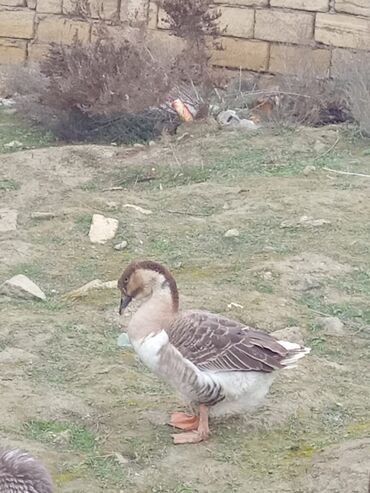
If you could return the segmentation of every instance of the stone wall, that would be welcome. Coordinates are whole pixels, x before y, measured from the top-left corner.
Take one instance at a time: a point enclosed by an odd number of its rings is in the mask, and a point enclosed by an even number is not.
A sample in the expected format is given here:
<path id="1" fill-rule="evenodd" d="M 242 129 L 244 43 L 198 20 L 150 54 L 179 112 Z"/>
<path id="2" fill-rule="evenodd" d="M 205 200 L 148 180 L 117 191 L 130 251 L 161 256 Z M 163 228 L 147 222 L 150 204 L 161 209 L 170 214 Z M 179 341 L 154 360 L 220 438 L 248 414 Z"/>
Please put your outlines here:
<path id="1" fill-rule="evenodd" d="M 370 50 L 370 0 L 213 0 L 222 13 L 221 24 L 226 30 L 222 39 L 223 50 L 213 52 L 213 64 L 230 68 L 275 73 L 293 73 L 305 66 L 311 67 L 319 77 L 339 76 L 344 59 L 352 57 L 352 53 L 361 50 Z M 91 39 L 94 19 L 102 18 L 108 21 L 124 21 L 134 18 L 147 21 L 150 29 L 164 35 L 166 25 L 155 3 L 148 0 L 99 0 L 99 4 L 92 1 L 92 22 L 86 22 L 72 17 L 72 0 L 0 0 L 0 64 L 15 63 L 40 59 L 45 52 L 49 42 L 70 42 L 75 35 L 87 42 Z"/>

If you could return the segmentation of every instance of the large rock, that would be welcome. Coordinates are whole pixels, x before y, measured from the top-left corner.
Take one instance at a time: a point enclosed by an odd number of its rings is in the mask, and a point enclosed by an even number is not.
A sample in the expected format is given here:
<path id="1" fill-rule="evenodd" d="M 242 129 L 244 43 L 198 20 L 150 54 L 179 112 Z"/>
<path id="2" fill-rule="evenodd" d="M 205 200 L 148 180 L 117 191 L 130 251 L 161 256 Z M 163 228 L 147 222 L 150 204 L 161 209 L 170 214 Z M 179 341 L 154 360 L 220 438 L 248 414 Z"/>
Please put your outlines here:
<path id="1" fill-rule="evenodd" d="M 89 234 L 90 241 L 93 243 L 105 244 L 109 240 L 114 238 L 118 228 L 118 220 L 111 218 L 109 218 L 99 214 L 94 214 L 93 216 Z"/>
<path id="2" fill-rule="evenodd" d="M 17 229 L 17 222 L 18 212 L 14 210 L 8 209 L 1 209 L 0 212 L 0 233 L 3 233 L 13 231 Z"/>
<path id="3" fill-rule="evenodd" d="M 24 275 L 20 274 L 15 276 L 8 280 L 4 282 L 0 288 L 0 293 L 7 296 L 25 299 L 38 300 L 45 300 L 46 296 L 40 288 L 32 281 Z"/>

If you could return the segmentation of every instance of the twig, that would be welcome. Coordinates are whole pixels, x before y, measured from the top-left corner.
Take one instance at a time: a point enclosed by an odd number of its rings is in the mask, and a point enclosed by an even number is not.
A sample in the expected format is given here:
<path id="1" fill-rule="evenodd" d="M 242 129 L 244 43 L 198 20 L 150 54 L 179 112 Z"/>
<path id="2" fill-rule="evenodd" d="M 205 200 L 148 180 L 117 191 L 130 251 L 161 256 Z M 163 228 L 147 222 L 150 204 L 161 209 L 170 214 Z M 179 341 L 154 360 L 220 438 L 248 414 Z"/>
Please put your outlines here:
<path id="1" fill-rule="evenodd" d="M 102 189 L 102 192 L 113 191 L 119 191 L 126 190 L 126 188 L 120 186 L 116 186 L 114 187 L 113 187 Z"/>
<path id="2" fill-rule="evenodd" d="M 354 176 L 362 177 L 366 178 L 370 178 L 370 175 L 366 174 L 352 172 L 348 172 L 336 170 L 330 168 L 326 168 L 325 166 L 324 170 L 338 174 Z"/>
<path id="3" fill-rule="evenodd" d="M 315 161 L 322 158 L 323 157 L 330 153 L 336 146 L 339 142 L 340 141 L 340 137 L 338 137 L 332 146 L 329 148 L 323 153 L 317 156 L 316 157 L 314 160 Z M 324 169 L 326 169 L 325 167 Z"/>
<path id="4" fill-rule="evenodd" d="M 207 217 L 211 215 L 209 214 L 196 214 L 184 211 L 172 210 L 168 209 L 168 210 L 163 211 L 172 214 L 185 215 L 197 217 Z"/>

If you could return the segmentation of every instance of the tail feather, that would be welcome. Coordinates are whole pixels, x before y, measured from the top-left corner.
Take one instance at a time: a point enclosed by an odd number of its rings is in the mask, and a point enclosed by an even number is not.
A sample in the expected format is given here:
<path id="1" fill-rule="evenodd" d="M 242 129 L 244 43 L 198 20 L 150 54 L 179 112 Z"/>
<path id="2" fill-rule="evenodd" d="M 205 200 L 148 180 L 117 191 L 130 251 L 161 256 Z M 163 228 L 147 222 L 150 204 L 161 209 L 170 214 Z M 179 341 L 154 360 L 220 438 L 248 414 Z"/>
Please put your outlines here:
<path id="1" fill-rule="evenodd" d="M 311 352 L 311 348 L 301 346 L 298 344 L 280 340 L 279 342 L 284 348 L 288 350 L 288 355 L 280 362 L 286 369 L 290 369 L 296 367 L 297 362 Z"/>

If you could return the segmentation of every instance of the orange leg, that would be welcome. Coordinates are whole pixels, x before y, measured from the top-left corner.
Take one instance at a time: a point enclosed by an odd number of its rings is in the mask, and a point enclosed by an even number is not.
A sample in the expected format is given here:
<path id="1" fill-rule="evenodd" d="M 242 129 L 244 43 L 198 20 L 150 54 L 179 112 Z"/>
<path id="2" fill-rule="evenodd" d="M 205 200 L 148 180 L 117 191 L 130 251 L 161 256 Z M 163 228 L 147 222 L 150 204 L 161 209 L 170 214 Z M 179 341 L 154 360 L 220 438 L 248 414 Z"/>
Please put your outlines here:
<path id="1" fill-rule="evenodd" d="M 176 412 L 171 415 L 169 424 L 174 427 L 180 429 L 187 431 L 197 430 L 199 423 L 199 417 L 189 414 L 182 412 Z"/>
<path id="2" fill-rule="evenodd" d="M 207 440 L 209 435 L 208 416 L 208 409 L 206 405 L 201 404 L 199 408 L 199 423 L 197 429 L 184 433 L 172 435 L 175 444 L 196 443 Z"/>

